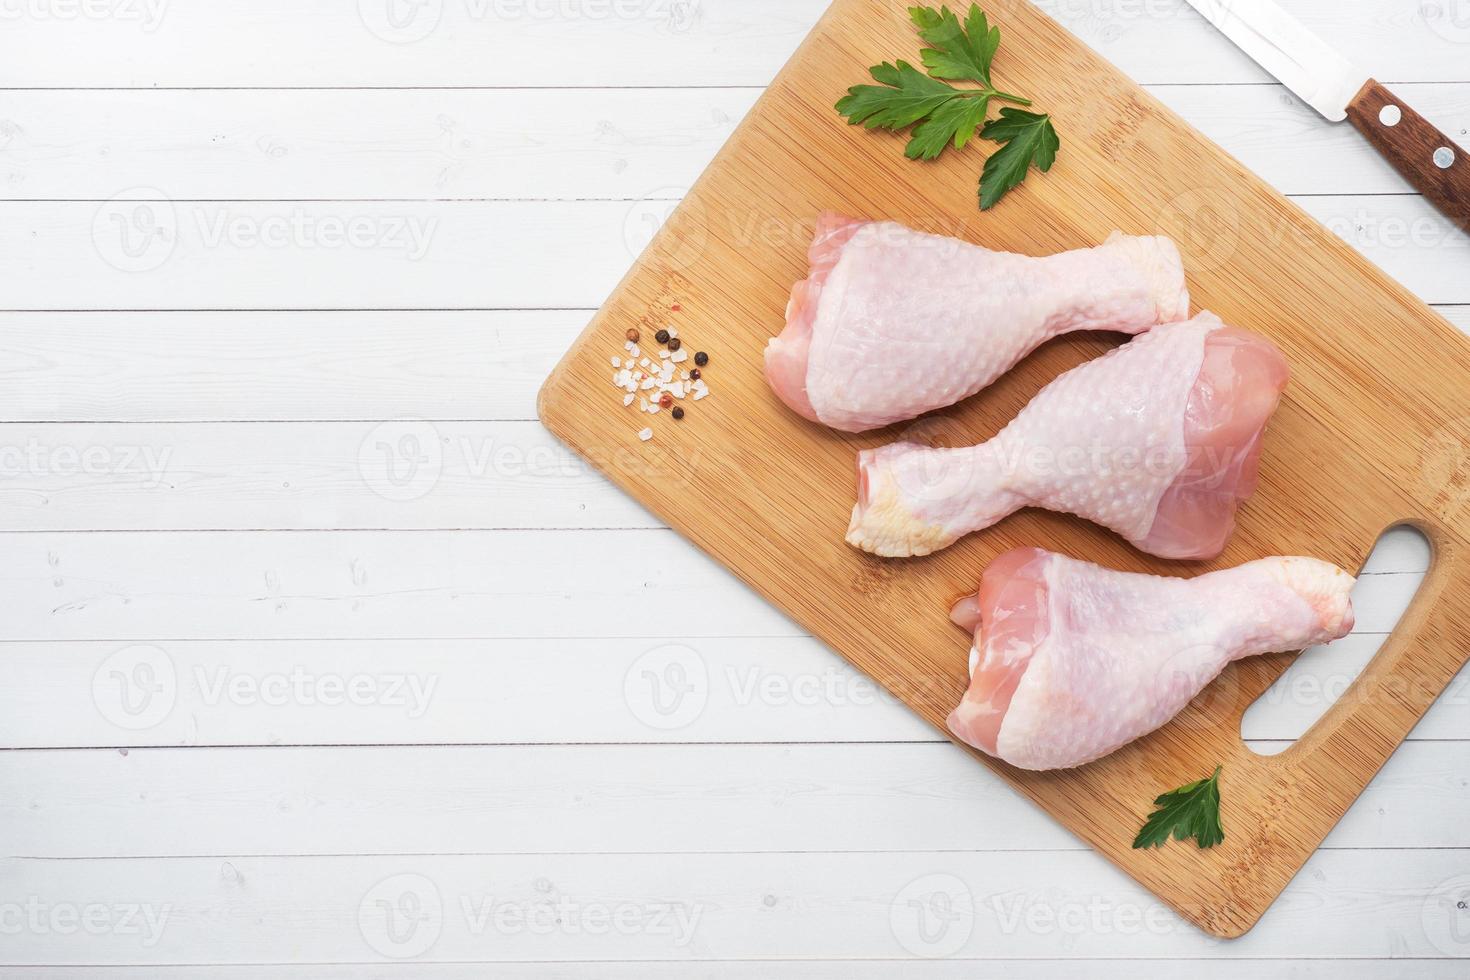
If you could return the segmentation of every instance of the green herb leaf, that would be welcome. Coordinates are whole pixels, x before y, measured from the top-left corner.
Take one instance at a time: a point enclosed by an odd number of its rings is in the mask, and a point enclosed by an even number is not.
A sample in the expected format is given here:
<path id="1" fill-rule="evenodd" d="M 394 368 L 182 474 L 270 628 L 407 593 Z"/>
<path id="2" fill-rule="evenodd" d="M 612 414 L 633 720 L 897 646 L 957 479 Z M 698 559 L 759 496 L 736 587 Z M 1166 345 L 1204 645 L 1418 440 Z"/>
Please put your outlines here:
<path id="1" fill-rule="evenodd" d="M 855 85 L 836 104 L 837 111 L 853 125 L 896 131 L 913 129 L 904 153 L 909 159 L 934 160 L 951 147 L 961 150 L 978 135 L 1006 144 L 985 163 L 980 189 L 981 209 L 988 209 L 1024 180 L 1033 164 L 1045 173 L 1052 166 L 1060 143 L 1048 117 L 1008 107 L 1001 110 L 1001 119 L 985 122 L 992 100 L 1030 107 L 1029 99 L 995 89 L 991 83 L 991 68 L 1002 38 L 978 4 L 971 4 L 964 21 L 948 7 L 909 7 L 910 17 L 927 47 L 920 52 L 927 75 L 901 59 L 869 68 L 876 85 Z M 944 79 L 978 82 L 983 88 L 957 88 Z"/>
<path id="2" fill-rule="evenodd" d="M 988 113 L 989 95 L 977 95 L 957 98 L 943 104 L 913 130 L 912 137 L 905 152 L 910 159 L 934 159 L 952 144 L 956 150 L 962 149 L 984 122 Z"/>
<path id="3" fill-rule="evenodd" d="M 1133 843 L 1135 849 L 1157 847 L 1167 842 L 1171 836 L 1181 842 L 1193 838 L 1202 850 L 1220 844 L 1225 838 L 1220 819 L 1219 777 L 1223 767 L 1218 767 L 1211 777 L 1184 786 L 1156 798 L 1155 805 L 1160 808 L 1150 816 Z"/>
<path id="4" fill-rule="evenodd" d="M 956 15 L 946 5 L 937 11 L 927 7 L 910 7 L 909 13 L 923 40 L 931 46 L 921 52 L 921 60 L 932 77 L 942 79 L 966 79 L 990 86 L 990 67 L 1001 41 L 999 28 L 990 27 L 987 17 L 978 5 L 972 4 L 963 27 Z"/>
<path id="5" fill-rule="evenodd" d="M 902 130 L 918 122 L 946 103 L 960 96 L 960 91 L 945 83 L 930 78 L 900 59 L 896 64 L 884 63 L 870 69 L 871 76 L 881 85 L 861 85 L 850 88 L 847 95 L 836 103 L 836 110 L 846 117 L 851 125 L 862 124 L 870 129 L 878 128 Z"/>
<path id="6" fill-rule="evenodd" d="M 1003 143 L 1004 147 L 988 158 L 983 169 L 980 187 L 980 205 L 982 210 L 989 210 L 1007 193 L 1022 182 L 1033 164 L 1043 173 L 1050 171 L 1061 144 L 1049 116 L 1010 107 L 1001 109 L 1000 117 L 986 124 L 980 135 L 984 138 Z"/>

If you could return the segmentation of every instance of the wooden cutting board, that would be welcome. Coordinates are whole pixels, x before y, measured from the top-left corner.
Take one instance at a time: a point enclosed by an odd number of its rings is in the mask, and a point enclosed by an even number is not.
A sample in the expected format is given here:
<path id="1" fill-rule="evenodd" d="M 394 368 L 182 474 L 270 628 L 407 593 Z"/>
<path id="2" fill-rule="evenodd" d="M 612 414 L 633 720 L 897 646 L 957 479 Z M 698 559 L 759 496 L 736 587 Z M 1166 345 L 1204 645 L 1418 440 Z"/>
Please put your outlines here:
<path id="1" fill-rule="evenodd" d="M 1064 144 L 1057 165 L 982 215 L 975 186 L 986 144 L 926 165 L 904 160 L 901 138 L 848 127 L 831 108 L 848 85 L 867 80 L 866 67 L 899 56 L 916 63 L 919 45 L 901 0 L 837 0 L 551 376 L 540 395 L 542 422 L 647 507 L 939 728 L 965 688 L 969 639 L 945 618 L 951 599 L 974 589 L 988 560 L 1005 549 L 1032 544 L 1122 569 L 1187 576 L 1277 553 L 1313 555 L 1359 570 L 1381 532 L 1399 522 L 1419 526 L 1432 540 L 1435 564 L 1396 633 L 1344 697 L 1294 747 L 1276 757 L 1258 757 L 1240 741 L 1240 715 L 1287 667 L 1289 655 L 1257 659 L 1233 666 L 1172 725 L 1104 760 L 1068 773 L 1032 774 L 975 756 L 1199 927 L 1220 937 L 1240 936 L 1257 921 L 1460 668 L 1470 649 L 1470 592 L 1457 586 L 1470 524 L 1470 340 L 1025 1 L 993 0 L 989 11 L 1005 37 L 994 71 L 1001 88 L 1026 93 L 1054 117 Z M 826 208 L 957 236 L 997 249 L 1038 255 L 1100 243 L 1112 231 L 1171 234 L 1183 249 L 1195 305 L 1274 338 L 1294 365 L 1293 385 L 1269 432 L 1259 493 L 1245 507 L 1229 552 L 1209 566 L 1161 562 L 1136 553 L 1115 536 L 1071 518 L 1027 511 L 932 558 L 889 562 L 858 553 L 842 541 L 853 502 L 855 451 L 890 441 L 901 428 L 859 437 L 834 434 L 795 417 L 775 400 L 762 379 L 762 349 L 781 328 L 789 287 L 806 274 L 805 250 L 816 213 Z M 609 368 L 631 326 L 648 338 L 666 322 L 713 359 L 706 373 L 715 395 L 688 407 L 684 422 L 623 407 Z M 1087 335 L 1051 342 L 987 392 L 917 427 L 936 444 L 968 444 L 993 436 L 1047 381 L 1120 340 Z M 1221 763 L 1225 844 L 1208 852 L 1176 843 L 1148 853 L 1130 847 L 1155 795 L 1211 772 Z M 656 434 L 645 444 L 635 434 L 647 424 Z"/>

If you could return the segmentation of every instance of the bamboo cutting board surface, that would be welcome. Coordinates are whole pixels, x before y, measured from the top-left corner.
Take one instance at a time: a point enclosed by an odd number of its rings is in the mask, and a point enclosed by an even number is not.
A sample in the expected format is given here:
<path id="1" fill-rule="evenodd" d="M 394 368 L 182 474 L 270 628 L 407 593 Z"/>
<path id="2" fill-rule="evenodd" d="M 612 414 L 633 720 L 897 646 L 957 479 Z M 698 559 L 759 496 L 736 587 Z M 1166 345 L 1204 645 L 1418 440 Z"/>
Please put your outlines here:
<path id="1" fill-rule="evenodd" d="M 1168 727 L 1097 763 L 1072 771 L 1035 775 L 975 756 L 1201 929 L 1222 937 L 1240 936 L 1259 919 L 1467 659 L 1470 594 L 1457 586 L 1470 522 L 1470 340 L 1024 0 L 1000 0 L 986 6 L 1005 37 L 994 71 L 999 87 L 1027 94 L 1054 118 L 1064 144 L 1057 165 L 982 215 L 975 187 L 987 143 L 927 165 L 904 160 L 902 138 L 847 126 L 831 108 L 849 85 L 867 81 L 867 66 L 899 56 L 916 63 L 920 45 L 900 0 L 837 0 L 545 384 L 539 405 L 542 422 L 634 497 L 939 728 L 966 688 L 969 638 L 946 620 L 951 600 L 975 589 L 989 559 L 1015 546 L 1039 546 L 1121 569 L 1187 576 L 1273 554 L 1312 554 L 1357 571 L 1385 528 L 1412 522 L 1432 539 L 1435 563 L 1398 630 L 1350 690 L 1304 738 L 1280 756 L 1258 757 L 1240 741 L 1240 717 L 1292 659 L 1284 654 L 1235 664 Z M 805 250 L 816 214 L 825 209 L 896 221 L 1004 250 L 1038 255 L 1100 243 L 1112 230 L 1172 235 L 1183 251 L 1195 305 L 1271 337 L 1290 358 L 1295 377 L 1268 435 L 1261 483 L 1225 556 L 1210 564 L 1168 563 L 1140 555 L 1112 534 L 1071 518 L 1027 510 L 933 558 L 891 562 L 860 554 L 842 541 L 854 498 L 854 455 L 906 429 L 849 437 L 809 424 L 779 405 L 762 380 L 762 347 L 781 327 L 789 287 L 806 273 Z M 713 359 L 706 371 L 714 396 L 691 405 L 683 423 L 623 408 L 608 366 L 632 326 L 647 337 L 666 322 Z M 1082 335 L 1049 343 L 984 394 L 906 430 L 938 444 L 970 444 L 992 436 L 1049 380 L 1122 339 Z M 1178 842 L 1150 852 L 1130 849 L 1155 795 L 1212 772 L 1221 763 L 1225 844 L 1207 852 Z M 649 443 L 635 435 L 646 424 L 656 429 Z"/>

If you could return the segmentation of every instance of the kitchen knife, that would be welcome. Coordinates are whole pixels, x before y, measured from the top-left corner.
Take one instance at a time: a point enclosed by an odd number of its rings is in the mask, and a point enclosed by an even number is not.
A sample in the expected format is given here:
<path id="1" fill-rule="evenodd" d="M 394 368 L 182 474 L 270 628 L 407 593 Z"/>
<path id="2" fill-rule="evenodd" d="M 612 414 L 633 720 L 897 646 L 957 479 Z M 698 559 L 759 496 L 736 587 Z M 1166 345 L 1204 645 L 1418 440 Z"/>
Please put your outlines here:
<path id="1" fill-rule="evenodd" d="M 1331 122 L 1350 121 L 1406 179 L 1458 225 L 1470 232 L 1470 154 L 1364 71 L 1351 64 L 1271 0 L 1187 0 L 1196 10 L 1281 82 Z"/>

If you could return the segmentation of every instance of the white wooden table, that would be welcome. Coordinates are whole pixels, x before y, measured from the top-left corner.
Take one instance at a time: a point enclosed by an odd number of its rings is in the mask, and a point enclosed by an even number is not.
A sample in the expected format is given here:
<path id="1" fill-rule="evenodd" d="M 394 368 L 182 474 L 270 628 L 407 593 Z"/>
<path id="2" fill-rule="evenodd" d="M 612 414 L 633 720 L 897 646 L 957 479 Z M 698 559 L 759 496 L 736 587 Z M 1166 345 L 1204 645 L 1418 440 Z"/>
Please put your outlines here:
<path id="1" fill-rule="evenodd" d="M 3 0 L 0 13 L 0 739 L 0 956 L 11 977 L 924 977 L 1467 977 L 1470 965 L 1470 685 L 1462 675 L 1253 934 L 1222 944 L 1185 925 L 548 439 L 534 419 L 534 391 L 662 216 L 704 166 L 824 7 L 818 0 Z M 1053 0 L 1043 5 L 1151 90 L 1465 328 L 1470 327 L 1470 239 L 1451 230 L 1347 129 L 1328 127 L 1174 0 Z M 1470 126 L 1470 0 L 1290 0 L 1295 11 L 1461 138 Z M 1247 719 L 1244 735 L 1264 752 L 1287 746 L 1371 658 L 1430 560 L 1420 540 L 1396 533 L 1381 546 L 1359 591 L 1362 631 L 1327 655 L 1314 654 Z"/>

